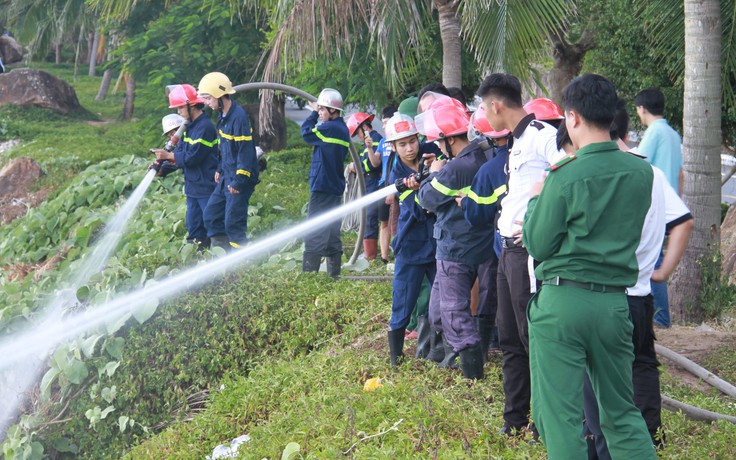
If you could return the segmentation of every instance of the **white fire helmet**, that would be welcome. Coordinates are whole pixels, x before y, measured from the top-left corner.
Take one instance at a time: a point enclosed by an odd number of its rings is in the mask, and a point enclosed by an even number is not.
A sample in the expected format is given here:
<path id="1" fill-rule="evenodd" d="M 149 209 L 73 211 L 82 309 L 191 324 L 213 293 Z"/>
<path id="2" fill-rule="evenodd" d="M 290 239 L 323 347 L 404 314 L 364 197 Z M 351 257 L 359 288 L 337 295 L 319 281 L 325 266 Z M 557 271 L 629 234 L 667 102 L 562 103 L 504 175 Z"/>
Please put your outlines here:
<path id="1" fill-rule="evenodd" d="M 162 118 L 162 128 L 163 132 L 162 135 L 164 136 L 170 131 L 179 128 L 185 121 L 183 117 L 177 114 L 168 114 Z"/>

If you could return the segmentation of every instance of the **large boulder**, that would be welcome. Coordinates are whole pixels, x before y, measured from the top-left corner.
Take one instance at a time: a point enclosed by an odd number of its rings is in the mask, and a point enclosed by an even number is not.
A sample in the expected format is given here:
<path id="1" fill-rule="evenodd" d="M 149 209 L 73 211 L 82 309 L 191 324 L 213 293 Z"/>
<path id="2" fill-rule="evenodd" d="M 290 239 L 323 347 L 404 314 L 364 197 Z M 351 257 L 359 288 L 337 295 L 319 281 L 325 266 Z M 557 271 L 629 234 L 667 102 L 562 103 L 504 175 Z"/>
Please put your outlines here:
<path id="1" fill-rule="evenodd" d="M 3 64 L 11 64 L 19 62 L 22 60 L 24 52 L 23 47 L 13 38 L 3 34 L 0 38 L 0 57 L 2 60 Z"/>
<path id="2" fill-rule="evenodd" d="M 79 110 L 81 106 L 74 90 L 67 82 L 40 70 L 25 68 L 19 68 L 0 75 L 0 105 L 13 104 L 23 106 L 32 105 L 51 109 L 57 112 L 64 114 Z"/>

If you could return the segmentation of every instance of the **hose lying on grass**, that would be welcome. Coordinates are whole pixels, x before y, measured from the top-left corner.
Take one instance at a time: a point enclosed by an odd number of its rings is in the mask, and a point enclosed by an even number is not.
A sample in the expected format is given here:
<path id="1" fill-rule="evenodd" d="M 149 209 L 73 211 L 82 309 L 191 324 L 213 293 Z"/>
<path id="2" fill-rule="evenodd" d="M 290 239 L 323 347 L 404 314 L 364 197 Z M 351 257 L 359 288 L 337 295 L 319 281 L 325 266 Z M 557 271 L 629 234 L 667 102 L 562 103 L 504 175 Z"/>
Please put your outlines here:
<path id="1" fill-rule="evenodd" d="M 725 394 L 736 399 L 736 387 L 720 378 L 704 368 L 695 363 L 689 359 L 659 344 L 655 344 L 655 349 L 657 354 L 673 362 Z"/>
<path id="2" fill-rule="evenodd" d="M 659 344 L 655 344 L 655 349 L 657 354 L 673 362 L 717 389 L 729 396 L 736 398 L 736 387 L 718 377 L 711 372 L 695 363 L 689 359 Z M 720 420 L 725 420 L 730 422 L 736 424 L 736 417 L 710 411 L 686 404 L 664 395 L 661 395 L 662 403 L 662 407 L 673 412 L 682 412 L 685 416 L 694 420 L 709 422 Z"/>
<path id="3" fill-rule="evenodd" d="M 662 407 L 673 412 L 681 412 L 686 416 L 694 420 L 709 422 L 713 422 L 719 420 L 725 420 L 730 422 L 736 424 L 736 417 L 710 411 L 686 404 L 661 394 L 662 403 Z"/>

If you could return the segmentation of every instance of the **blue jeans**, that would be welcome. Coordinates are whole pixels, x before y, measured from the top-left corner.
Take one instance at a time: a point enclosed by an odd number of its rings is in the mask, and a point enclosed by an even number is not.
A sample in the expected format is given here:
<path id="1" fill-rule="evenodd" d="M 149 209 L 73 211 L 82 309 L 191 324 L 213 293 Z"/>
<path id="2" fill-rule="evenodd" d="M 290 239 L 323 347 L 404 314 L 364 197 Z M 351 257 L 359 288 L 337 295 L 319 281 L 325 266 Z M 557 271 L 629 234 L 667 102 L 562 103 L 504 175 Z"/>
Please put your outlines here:
<path id="1" fill-rule="evenodd" d="M 667 283 L 651 282 L 651 292 L 654 299 L 654 318 L 653 320 L 656 325 L 666 328 L 670 326 L 670 317 L 667 286 Z M 655 270 L 660 267 L 663 259 L 663 252 L 661 252 L 655 266 Z"/>

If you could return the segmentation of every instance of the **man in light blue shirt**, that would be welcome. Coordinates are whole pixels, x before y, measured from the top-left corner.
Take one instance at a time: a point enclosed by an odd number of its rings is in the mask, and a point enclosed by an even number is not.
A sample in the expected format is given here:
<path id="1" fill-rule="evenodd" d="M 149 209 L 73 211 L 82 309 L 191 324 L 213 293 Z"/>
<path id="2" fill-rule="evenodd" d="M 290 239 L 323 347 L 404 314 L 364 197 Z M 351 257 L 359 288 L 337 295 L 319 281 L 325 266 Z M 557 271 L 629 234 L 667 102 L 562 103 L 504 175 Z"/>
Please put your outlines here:
<path id="1" fill-rule="evenodd" d="M 635 97 L 635 102 L 637 113 L 641 121 L 647 128 L 638 148 L 638 153 L 646 156 L 647 161 L 664 172 L 668 182 L 677 193 L 681 196 L 684 176 L 682 170 L 681 136 L 667 123 L 663 116 L 665 104 L 664 94 L 657 88 L 648 88 L 638 93 Z M 670 321 L 668 295 L 666 283 L 651 282 L 651 289 L 654 300 L 654 324 L 663 327 L 670 327 Z M 655 268 L 659 268 L 664 257 L 661 252 Z"/>
<path id="2" fill-rule="evenodd" d="M 681 137 L 667 122 L 663 117 L 665 102 L 664 96 L 658 88 L 648 88 L 638 93 L 635 98 L 635 102 L 637 113 L 641 121 L 647 128 L 638 148 L 638 153 L 646 156 L 649 162 L 663 171 L 671 186 L 681 195 L 682 191 L 682 168 Z"/>

